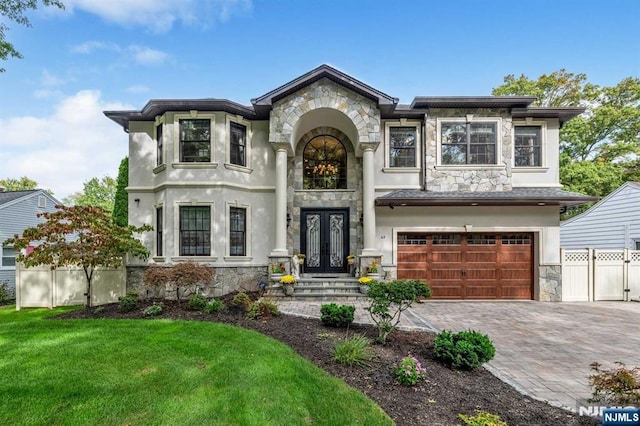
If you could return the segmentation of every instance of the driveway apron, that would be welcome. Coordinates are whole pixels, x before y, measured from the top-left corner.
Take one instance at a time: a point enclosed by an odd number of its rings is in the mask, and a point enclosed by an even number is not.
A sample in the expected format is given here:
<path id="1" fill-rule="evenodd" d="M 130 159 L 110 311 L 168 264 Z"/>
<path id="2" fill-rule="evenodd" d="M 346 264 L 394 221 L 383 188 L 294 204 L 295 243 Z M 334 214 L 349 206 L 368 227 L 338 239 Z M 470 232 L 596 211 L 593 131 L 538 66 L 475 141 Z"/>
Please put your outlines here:
<path id="1" fill-rule="evenodd" d="M 496 357 L 485 366 L 489 371 L 521 392 L 534 398 L 573 410 L 585 403 L 592 394 L 588 384 L 588 376 L 593 373 L 590 368 L 590 363 L 599 362 L 606 368 L 615 367 L 614 362 L 623 362 L 629 367 L 640 366 L 640 303 L 630 302 L 567 302 L 559 303 L 530 301 L 470 302 L 429 301 L 422 304 L 415 304 L 405 314 L 400 326 L 406 329 L 446 330 L 459 331 L 473 329 L 488 335 L 496 347 Z M 285 313 L 318 318 L 321 303 L 289 302 L 279 302 L 280 308 Z M 352 302 L 356 307 L 356 322 L 370 323 L 364 302 Z"/>

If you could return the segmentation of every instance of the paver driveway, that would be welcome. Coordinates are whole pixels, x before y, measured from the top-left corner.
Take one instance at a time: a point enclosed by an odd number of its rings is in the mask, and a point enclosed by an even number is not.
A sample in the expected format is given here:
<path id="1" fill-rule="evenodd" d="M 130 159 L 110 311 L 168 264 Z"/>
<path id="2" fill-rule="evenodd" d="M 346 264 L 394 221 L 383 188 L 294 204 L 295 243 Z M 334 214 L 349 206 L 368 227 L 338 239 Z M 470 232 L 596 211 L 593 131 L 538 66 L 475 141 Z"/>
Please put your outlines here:
<path id="1" fill-rule="evenodd" d="M 591 394 L 587 378 L 591 373 L 590 364 L 596 361 L 608 367 L 618 360 L 631 367 L 640 365 L 640 303 L 630 302 L 568 302 L 558 303 L 527 301 L 491 302 L 485 301 L 463 302 L 428 301 L 422 304 L 416 304 L 410 309 L 401 324 L 405 327 L 414 327 L 459 331 L 469 329 L 477 330 L 489 335 L 496 347 L 496 356 L 488 365 L 489 370 L 524 393 L 559 406 L 575 409 L 579 400 L 586 400 Z M 297 302 L 281 302 L 281 310 L 285 312 L 318 317 L 321 303 Z M 364 302 L 356 302 L 356 321 L 368 322 L 367 313 L 362 309 Z"/>

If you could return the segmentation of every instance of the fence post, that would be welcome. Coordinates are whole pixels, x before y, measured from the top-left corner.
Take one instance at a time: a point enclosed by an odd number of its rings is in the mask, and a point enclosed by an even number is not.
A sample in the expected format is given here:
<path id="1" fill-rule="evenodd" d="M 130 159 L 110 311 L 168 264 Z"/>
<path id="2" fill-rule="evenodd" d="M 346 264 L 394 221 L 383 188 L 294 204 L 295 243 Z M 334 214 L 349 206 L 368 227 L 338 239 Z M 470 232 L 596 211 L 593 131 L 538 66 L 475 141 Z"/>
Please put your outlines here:
<path id="1" fill-rule="evenodd" d="M 595 260 L 594 258 L 595 254 L 595 250 L 591 248 L 588 248 L 588 293 L 589 293 L 588 297 L 588 301 L 592 302 L 595 301 L 595 285 L 594 281 L 595 271 Z"/>
<path id="2" fill-rule="evenodd" d="M 16 262 L 16 284 L 15 288 L 16 296 L 16 310 L 21 310 L 21 290 L 20 292 L 21 286 L 21 272 L 20 274 L 22 262 Z"/>
<path id="3" fill-rule="evenodd" d="M 630 259 L 629 249 L 625 248 L 623 251 L 623 301 L 629 301 L 629 291 L 630 293 L 629 284 L 629 277 L 628 275 Z"/>

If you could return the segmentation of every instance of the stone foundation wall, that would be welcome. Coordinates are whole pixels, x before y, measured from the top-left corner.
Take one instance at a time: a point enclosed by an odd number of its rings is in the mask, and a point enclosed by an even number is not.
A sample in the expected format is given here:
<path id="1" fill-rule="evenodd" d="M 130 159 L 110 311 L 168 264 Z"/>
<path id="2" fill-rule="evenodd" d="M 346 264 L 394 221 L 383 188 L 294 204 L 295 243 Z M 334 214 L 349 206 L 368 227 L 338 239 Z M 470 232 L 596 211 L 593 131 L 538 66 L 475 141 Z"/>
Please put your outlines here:
<path id="1" fill-rule="evenodd" d="M 538 301 L 544 301 L 557 302 L 562 301 L 562 265 L 539 265 L 539 288 Z"/>
<path id="2" fill-rule="evenodd" d="M 258 290 L 258 285 L 261 280 L 266 282 L 267 278 L 267 266 L 258 266 L 254 267 L 214 267 L 214 279 L 210 284 L 194 286 L 180 289 L 180 298 L 187 298 L 196 291 L 208 298 L 217 297 L 236 291 L 240 291 L 249 292 Z M 143 276 L 146 266 L 127 266 L 127 292 L 137 292 L 140 298 L 147 298 L 156 297 L 170 299 L 177 299 L 176 289 L 167 286 L 167 288 L 156 290 L 145 287 L 143 280 Z"/>

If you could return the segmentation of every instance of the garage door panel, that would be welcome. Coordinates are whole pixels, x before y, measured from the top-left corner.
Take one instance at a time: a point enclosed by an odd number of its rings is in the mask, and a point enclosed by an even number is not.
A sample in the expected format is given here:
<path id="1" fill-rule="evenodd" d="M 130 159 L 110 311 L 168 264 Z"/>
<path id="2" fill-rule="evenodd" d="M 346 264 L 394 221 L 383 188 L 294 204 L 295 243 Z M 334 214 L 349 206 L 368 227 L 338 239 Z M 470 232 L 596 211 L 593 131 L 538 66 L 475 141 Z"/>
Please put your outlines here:
<path id="1" fill-rule="evenodd" d="M 398 245 L 398 279 L 426 279 L 431 287 L 434 299 L 532 299 L 533 267 L 532 234 L 423 234 L 418 240 L 413 233 L 414 241 L 420 241 L 420 245 Z"/>

